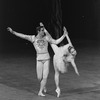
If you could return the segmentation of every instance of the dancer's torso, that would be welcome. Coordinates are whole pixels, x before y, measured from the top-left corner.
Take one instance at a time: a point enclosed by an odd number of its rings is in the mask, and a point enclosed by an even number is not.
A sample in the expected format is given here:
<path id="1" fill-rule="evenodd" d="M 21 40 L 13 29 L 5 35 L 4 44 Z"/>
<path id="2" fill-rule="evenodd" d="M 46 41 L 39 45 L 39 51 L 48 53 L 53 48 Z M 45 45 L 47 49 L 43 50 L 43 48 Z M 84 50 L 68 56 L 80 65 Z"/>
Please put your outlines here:
<path id="1" fill-rule="evenodd" d="M 69 53 L 68 50 L 69 44 L 63 45 L 65 46 L 58 47 L 57 45 L 53 44 L 51 44 L 51 46 L 55 54 L 56 55 L 60 57 L 64 55 Z"/>
<path id="2" fill-rule="evenodd" d="M 36 50 L 37 54 L 37 60 L 43 60 L 51 58 L 50 57 L 48 51 L 48 40 L 47 42 L 46 37 L 45 37 L 41 39 L 40 39 L 36 37 L 35 36 L 35 40 L 33 44 Z"/>

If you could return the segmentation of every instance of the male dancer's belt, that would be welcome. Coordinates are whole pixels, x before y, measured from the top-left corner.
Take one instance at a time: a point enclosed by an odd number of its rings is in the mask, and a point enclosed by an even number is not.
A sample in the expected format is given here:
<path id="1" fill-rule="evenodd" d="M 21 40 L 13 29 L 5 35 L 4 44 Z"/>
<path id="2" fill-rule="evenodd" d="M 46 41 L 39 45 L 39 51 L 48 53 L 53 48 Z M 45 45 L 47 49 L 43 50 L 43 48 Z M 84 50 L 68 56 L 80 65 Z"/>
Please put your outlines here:
<path id="1" fill-rule="evenodd" d="M 45 54 L 49 52 L 45 52 L 43 53 L 36 53 L 39 54 Z"/>

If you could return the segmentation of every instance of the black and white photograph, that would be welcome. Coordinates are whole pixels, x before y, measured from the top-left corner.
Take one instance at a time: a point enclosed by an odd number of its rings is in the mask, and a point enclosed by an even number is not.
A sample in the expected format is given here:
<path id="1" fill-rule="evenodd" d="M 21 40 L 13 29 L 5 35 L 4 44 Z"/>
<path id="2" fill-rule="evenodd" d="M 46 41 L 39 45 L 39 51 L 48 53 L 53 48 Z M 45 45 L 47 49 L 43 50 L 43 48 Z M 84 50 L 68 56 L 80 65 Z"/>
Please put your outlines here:
<path id="1" fill-rule="evenodd" d="M 100 41 L 100 0 L 0 0 L 0 100 L 95 100 L 100 100 Z"/>

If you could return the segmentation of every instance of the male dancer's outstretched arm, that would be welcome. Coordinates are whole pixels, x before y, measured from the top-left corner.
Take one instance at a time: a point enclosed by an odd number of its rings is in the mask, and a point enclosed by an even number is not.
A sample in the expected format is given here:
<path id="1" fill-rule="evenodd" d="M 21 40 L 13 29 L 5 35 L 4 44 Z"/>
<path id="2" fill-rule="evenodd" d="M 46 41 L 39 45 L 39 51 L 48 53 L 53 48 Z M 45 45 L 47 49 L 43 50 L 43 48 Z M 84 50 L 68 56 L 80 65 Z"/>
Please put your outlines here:
<path id="1" fill-rule="evenodd" d="M 59 44 L 65 37 L 65 33 L 66 35 L 65 31 L 64 33 L 61 37 L 56 40 L 52 38 L 48 31 L 44 28 L 44 31 L 49 39 L 49 41 L 53 44 Z"/>
<path id="2" fill-rule="evenodd" d="M 59 44 L 65 37 L 66 32 L 64 32 L 64 33 L 60 38 L 56 40 L 52 38 L 52 37 L 49 33 L 45 28 L 42 22 L 40 22 L 40 26 L 43 26 L 44 27 L 44 31 L 47 36 L 49 39 L 48 38 L 49 42 L 50 42 L 54 44 Z"/>
<path id="3" fill-rule="evenodd" d="M 35 37 L 35 35 L 27 35 L 13 31 L 9 26 L 7 29 L 7 30 L 13 34 L 19 37 L 27 40 L 31 42 L 32 42 L 32 37 Z"/>

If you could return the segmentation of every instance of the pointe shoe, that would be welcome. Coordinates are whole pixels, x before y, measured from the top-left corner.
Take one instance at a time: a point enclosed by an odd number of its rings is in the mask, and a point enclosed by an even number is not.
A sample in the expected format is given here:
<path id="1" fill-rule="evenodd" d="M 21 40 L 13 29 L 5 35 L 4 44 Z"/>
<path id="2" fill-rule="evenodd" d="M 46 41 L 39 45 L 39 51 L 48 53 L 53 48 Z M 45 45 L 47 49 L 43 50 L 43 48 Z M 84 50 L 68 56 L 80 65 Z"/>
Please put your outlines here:
<path id="1" fill-rule="evenodd" d="M 44 97 L 45 95 L 42 93 L 38 93 L 38 96 L 40 96 Z"/>
<path id="2" fill-rule="evenodd" d="M 56 89 L 57 97 L 59 97 L 61 92 L 60 93 L 60 89 Z"/>

